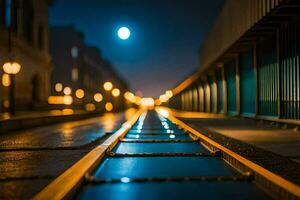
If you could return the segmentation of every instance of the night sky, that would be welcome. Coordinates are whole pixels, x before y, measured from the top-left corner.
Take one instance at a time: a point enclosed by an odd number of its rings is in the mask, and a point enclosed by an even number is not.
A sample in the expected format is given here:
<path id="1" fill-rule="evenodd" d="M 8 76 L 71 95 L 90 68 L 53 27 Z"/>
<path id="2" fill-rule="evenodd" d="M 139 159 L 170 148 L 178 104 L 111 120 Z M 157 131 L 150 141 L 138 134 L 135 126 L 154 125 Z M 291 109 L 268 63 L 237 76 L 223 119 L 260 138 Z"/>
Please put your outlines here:
<path id="1" fill-rule="evenodd" d="M 223 0 L 112 0 L 56 0 L 54 4 L 50 7 L 50 25 L 73 25 L 80 31 L 84 33 L 86 43 L 100 48 L 105 59 L 109 60 L 122 76 L 126 79 L 133 91 L 140 90 L 144 96 L 156 97 L 161 94 L 166 90 L 174 87 L 190 74 L 196 70 L 198 66 L 198 51 L 202 43 L 213 24 L 223 4 Z M 121 26 L 126 26 L 130 28 L 132 34 L 129 40 L 124 41 L 119 39 L 116 34 L 117 30 Z"/>

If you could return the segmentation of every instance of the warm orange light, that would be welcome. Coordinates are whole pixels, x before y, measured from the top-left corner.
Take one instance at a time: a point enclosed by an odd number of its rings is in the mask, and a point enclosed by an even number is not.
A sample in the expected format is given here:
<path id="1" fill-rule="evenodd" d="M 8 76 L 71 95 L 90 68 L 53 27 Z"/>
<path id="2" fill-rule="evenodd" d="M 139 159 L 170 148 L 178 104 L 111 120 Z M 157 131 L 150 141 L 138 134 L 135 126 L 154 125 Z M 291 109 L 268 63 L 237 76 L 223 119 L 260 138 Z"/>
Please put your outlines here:
<path id="1" fill-rule="evenodd" d="M 85 94 L 83 89 L 77 89 L 75 93 L 75 94 L 78 99 L 82 99 L 83 98 Z"/>
<path id="2" fill-rule="evenodd" d="M 60 110 L 50 110 L 50 114 L 53 115 L 61 115 L 62 113 L 62 111 Z"/>
<path id="3" fill-rule="evenodd" d="M 129 101 L 133 102 L 135 97 L 135 95 L 133 93 L 129 92 L 125 92 L 124 94 L 124 98 Z"/>
<path id="4" fill-rule="evenodd" d="M 73 99 L 72 96 L 67 96 L 69 95 L 63 97 L 63 101 L 65 105 L 71 105 L 73 103 Z"/>
<path id="5" fill-rule="evenodd" d="M 137 110 L 134 108 L 130 108 L 126 110 L 125 111 L 125 116 L 126 120 L 129 120 L 131 117 L 132 119 L 132 117 L 136 112 Z"/>
<path id="6" fill-rule="evenodd" d="M 103 126 L 103 130 L 106 132 L 112 132 L 114 130 L 116 121 L 117 120 L 117 116 L 115 114 L 111 113 L 106 113 L 102 116 L 104 117 L 101 117 L 101 123 Z"/>
<path id="7" fill-rule="evenodd" d="M 173 92 L 171 90 L 167 90 L 165 94 L 168 98 L 171 98 L 173 96 Z"/>
<path id="8" fill-rule="evenodd" d="M 64 94 L 66 95 L 70 95 L 72 93 L 72 89 L 69 87 L 65 87 L 63 91 Z"/>
<path id="9" fill-rule="evenodd" d="M 74 114 L 74 110 L 72 109 L 63 109 L 62 112 L 63 115 L 69 115 Z"/>
<path id="10" fill-rule="evenodd" d="M 9 87 L 11 85 L 10 76 L 7 74 L 3 74 L 2 77 L 2 85 L 5 87 Z"/>
<path id="11" fill-rule="evenodd" d="M 5 108 L 9 108 L 10 106 L 10 102 L 8 100 L 4 100 L 3 103 L 3 107 Z"/>
<path id="12" fill-rule="evenodd" d="M 61 92 L 63 88 L 63 85 L 60 83 L 56 83 L 55 86 L 55 91 L 57 92 Z"/>
<path id="13" fill-rule="evenodd" d="M 161 116 L 162 114 L 162 116 L 167 118 L 168 117 L 170 113 L 169 114 L 169 110 L 162 108 L 158 108 L 158 111 Z"/>
<path id="14" fill-rule="evenodd" d="M 140 105 L 141 103 L 141 97 L 137 96 L 135 96 L 134 101 L 135 104 Z"/>
<path id="15" fill-rule="evenodd" d="M 106 91 L 108 91 L 112 90 L 113 86 L 114 85 L 110 82 L 105 82 L 103 86 Z"/>
<path id="16" fill-rule="evenodd" d="M 120 90 L 118 88 L 114 88 L 112 91 L 112 95 L 115 97 L 118 97 L 120 94 Z"/>
<path id="17" fill-rule="evenodd" d="M 148 107 L 153 107 L 154 105 L 154 99 L 152 98 L 142 98 L 140 102 L 141 106 Z"/>
<path id="18" fill-rule="evenodd" d="M 107 102 L 105 105 L 106 112 L 107 111 L 112 111 L 113 109 L 113 104 L 111 102 Z"/>
<path id="19" fill-rule="evenodd" d="M 87 111 L 95 111 L 96 107 L 93 103 L 89 103 L 85 105 L 86 112 Z"/>
<path id="20" fill-rule="evenodd" d="M 163 103 L 168 101 L 169 100 L 168 96 L 164 94 L 165 95 L 160 95 L 159 99 L 161 103 L 162 102 Z"/>
<path id="21" fill-rule="evenodd" d="M 21 69 L 21 65 L 19 63 L 15 62 L 7 62 L 3 65 L 3 69 L 5 73 L 10 74 L 15 74 L 19 73 L 19 72 Z"/>
<path id="22" fill-rule="evenodd" d="M 97 102 L 101 102 L 103 99 L 103 95 L 100 93 L 96 93 L 94 96 L 94 100 Z"/>
<path id="23" fill-rule="evenodd" d="M 57 105 L 61 104 L 70 105 L 73 103 L 73 99 L 72 96 L 49 96 L 48 99 L 48 103 L 51 104 L 59 104 Z"/>
<path id="24" fill-rule="evenodd" d="M 2 114 L 2 119 L 6 120 L 11 118 L 11 114 L 9 112 L 5 112 L 3 113 Z"/>
<path id="25" fill-rule="evenodd" d="M 159 99 L 156 99 L 155 101 L 155 105 L 159 106 L 160 104 L 161 106 L 161 103 Z"/>
<path id="26" fill-rule="evenodd" d="M 62 96 L 49 96 L 48 99 L 48 103 L 51 104 L 64 104 L 64 97 Z"/>

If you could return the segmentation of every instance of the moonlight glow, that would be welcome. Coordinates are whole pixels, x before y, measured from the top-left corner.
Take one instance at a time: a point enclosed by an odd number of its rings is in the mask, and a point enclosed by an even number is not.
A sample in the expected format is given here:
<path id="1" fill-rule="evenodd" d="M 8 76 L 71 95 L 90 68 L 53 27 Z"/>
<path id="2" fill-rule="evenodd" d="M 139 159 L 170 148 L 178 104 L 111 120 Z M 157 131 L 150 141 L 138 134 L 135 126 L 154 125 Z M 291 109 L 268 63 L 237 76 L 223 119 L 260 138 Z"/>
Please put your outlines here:
<path id="1" fill-rule="evenodd" d="M 126 27 L 121 27 L 118 31 L 118 37 L 123 40 L 125 40 L 129 38 L 130 36 L 130 30 Z"/>

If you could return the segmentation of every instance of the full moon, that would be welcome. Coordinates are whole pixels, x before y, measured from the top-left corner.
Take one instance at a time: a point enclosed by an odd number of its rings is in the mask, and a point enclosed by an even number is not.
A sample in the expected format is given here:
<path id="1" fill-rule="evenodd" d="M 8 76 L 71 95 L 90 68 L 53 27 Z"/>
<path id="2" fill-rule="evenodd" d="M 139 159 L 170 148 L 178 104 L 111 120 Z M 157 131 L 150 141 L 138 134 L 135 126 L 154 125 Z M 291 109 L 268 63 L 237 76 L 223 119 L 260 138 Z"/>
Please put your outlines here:
<path id="1" fill-rule="evenodd" d="M 126 27 L 122 27 L 118 29 L 118 37 L 123 40 L 127 40 L 130 36 L 130 30 Z"/>

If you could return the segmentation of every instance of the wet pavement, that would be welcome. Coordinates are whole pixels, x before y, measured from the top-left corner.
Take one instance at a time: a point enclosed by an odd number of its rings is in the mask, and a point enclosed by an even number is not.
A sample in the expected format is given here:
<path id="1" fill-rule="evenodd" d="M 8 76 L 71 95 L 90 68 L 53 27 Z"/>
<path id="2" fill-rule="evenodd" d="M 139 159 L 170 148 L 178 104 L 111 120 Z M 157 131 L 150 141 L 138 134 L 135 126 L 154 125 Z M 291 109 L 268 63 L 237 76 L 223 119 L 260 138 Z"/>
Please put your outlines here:
<path id="1" fill-rule="evenodd" d="M 100 117 L 77 121 L 62 123 L 60 124 L 20 131 L 12 133 L 1 134 L 0 139 L 0 199 L 29 199 L 40 190 L 77 161 L 93 148 L 107 138 L 107 136 L 119 128 L 126 118 L 125 113 L 113 114 L 108 113 Z"/>

